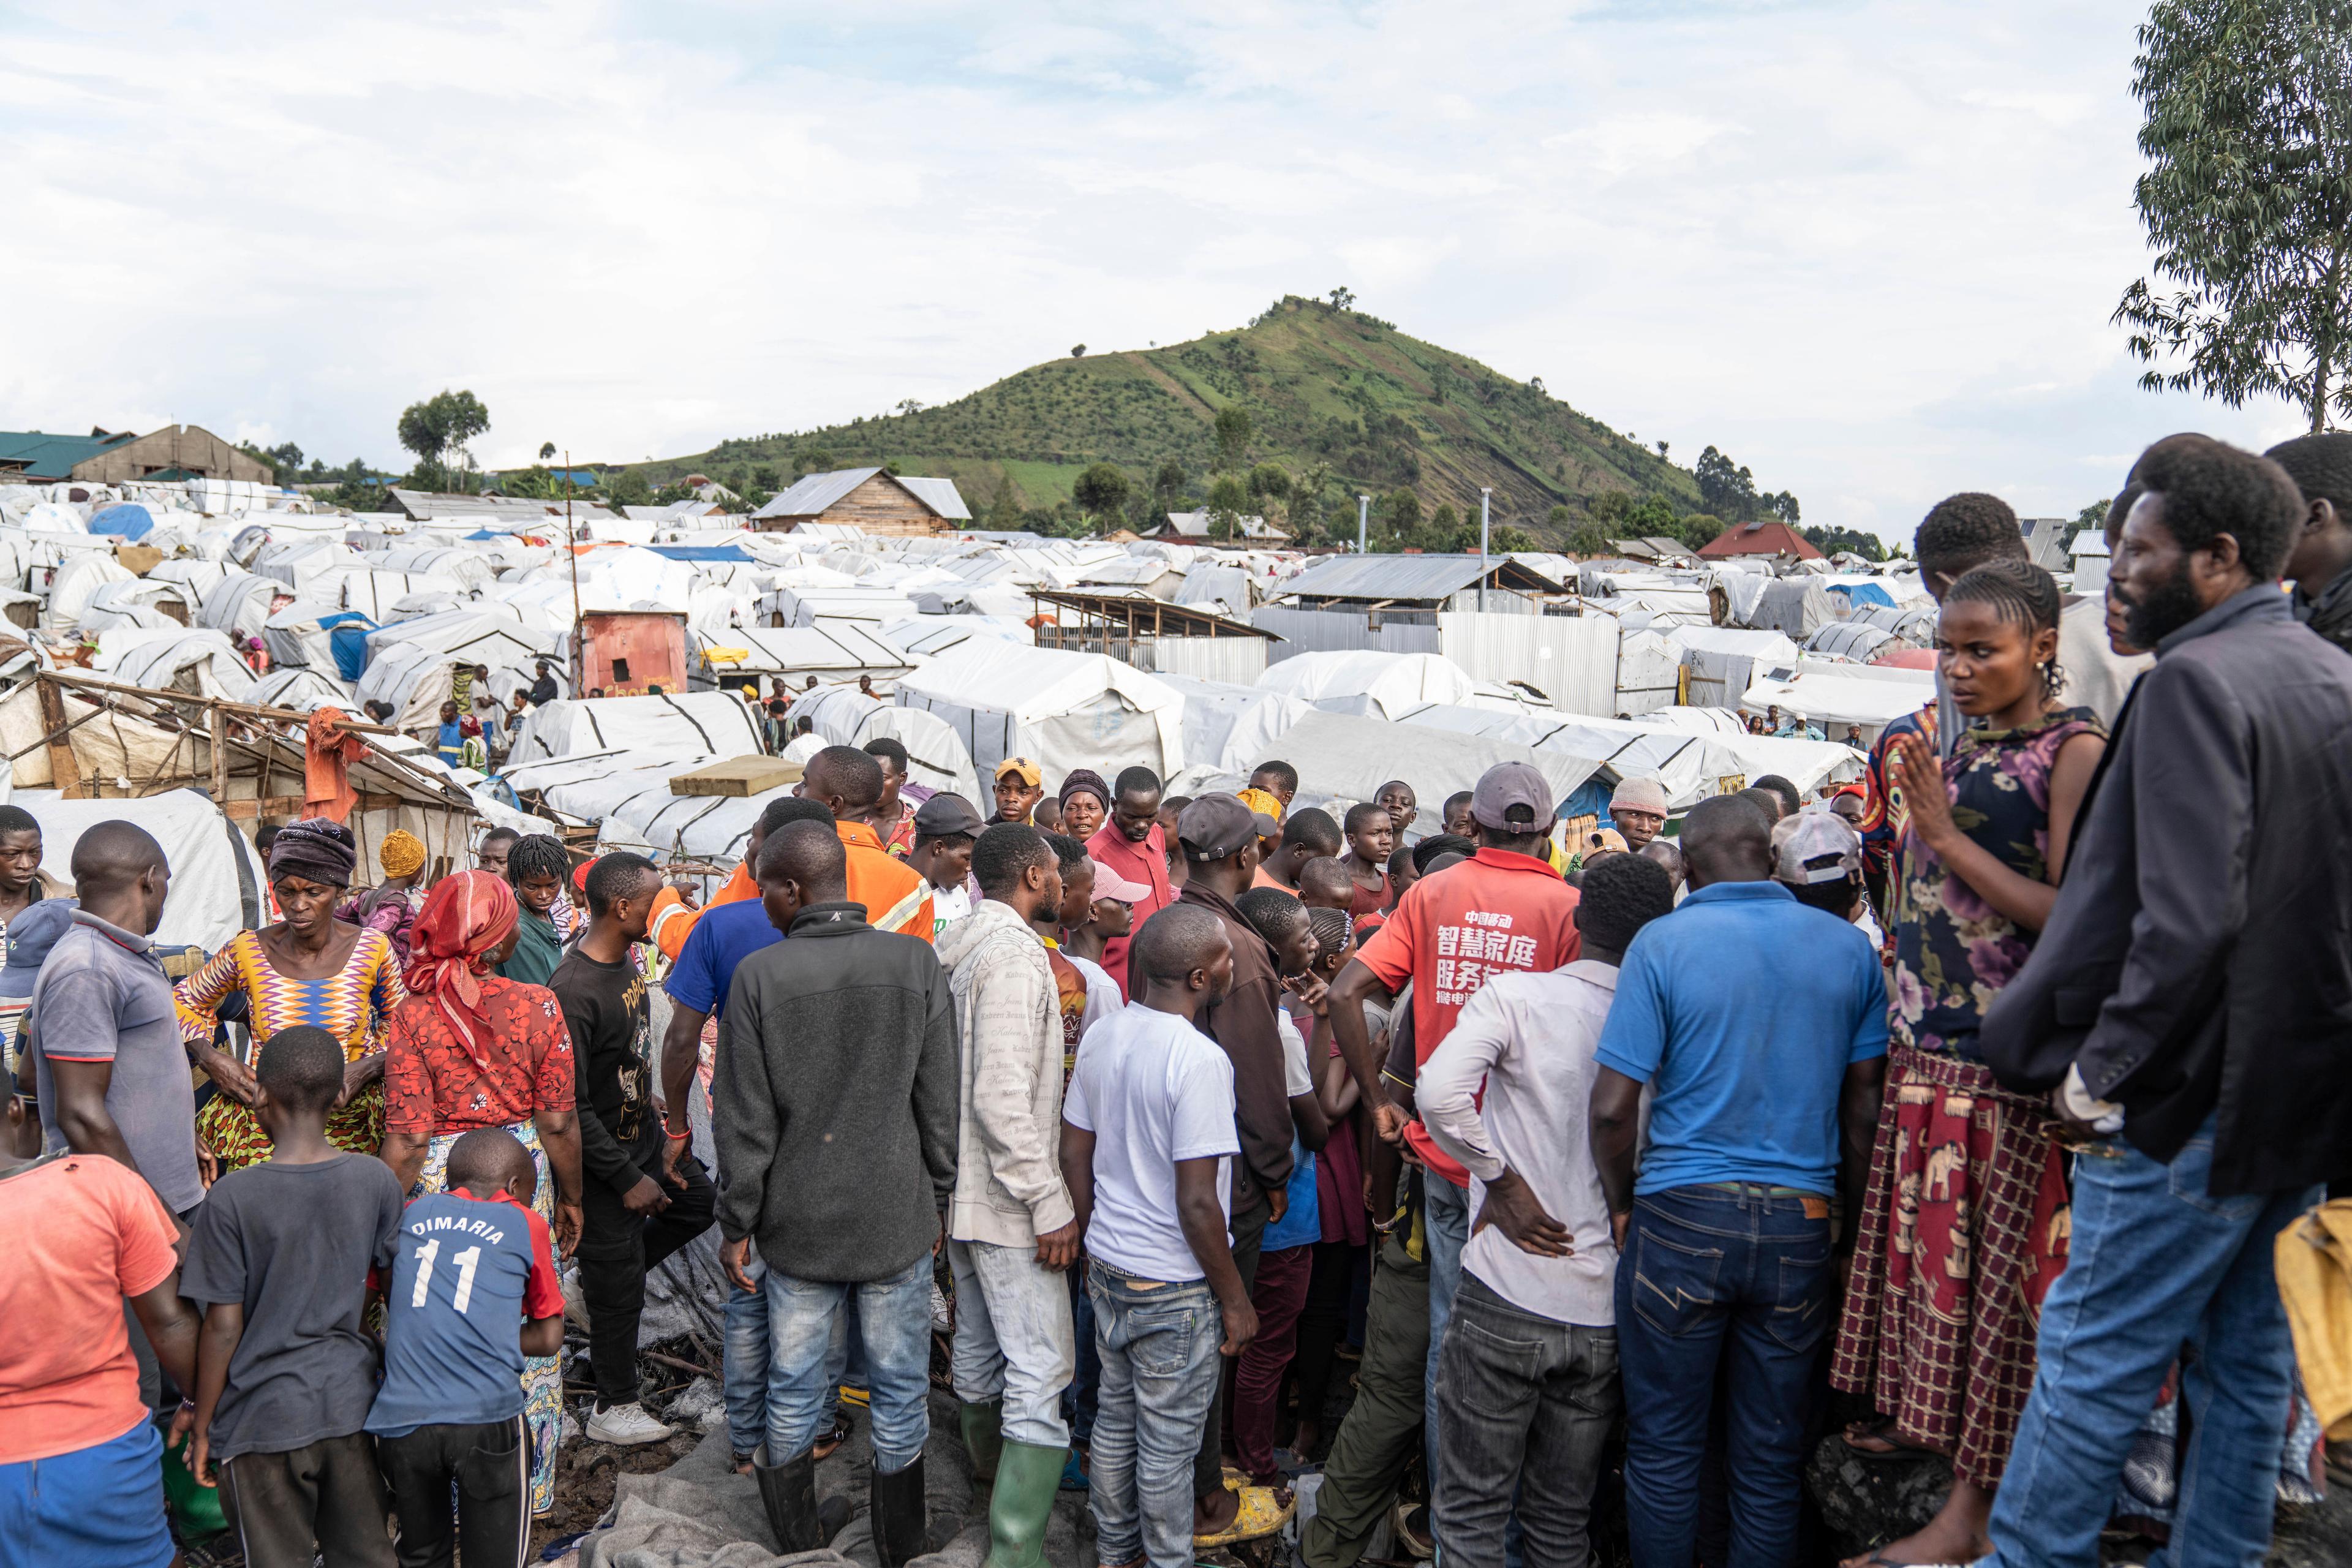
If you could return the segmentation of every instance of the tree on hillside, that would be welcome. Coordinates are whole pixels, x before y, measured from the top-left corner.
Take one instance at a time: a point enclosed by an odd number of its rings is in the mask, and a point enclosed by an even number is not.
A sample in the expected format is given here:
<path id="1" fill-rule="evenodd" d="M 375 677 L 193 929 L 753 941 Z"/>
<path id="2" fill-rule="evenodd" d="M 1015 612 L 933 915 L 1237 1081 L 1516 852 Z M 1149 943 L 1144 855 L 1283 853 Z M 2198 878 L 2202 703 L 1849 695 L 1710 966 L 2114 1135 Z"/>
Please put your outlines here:
<path id="1" fill-rule="evenodd" d="M 651 504 L 653 500 L 652 489 L 646 478 L 639 469 L 625 469 L 607 477 L 605 491 L 608 501 L 614 506 Z"/>
<path id="2" fill-rule="evenodd" d="M 1155 500 L 1164 509 L 1181 497 L 1189 487 L 1189 479 L 1182 466 L 1171 458 L 1161 463 L 1152 480 L 1152 493 Z"/>
<path id="3" fill-rule="evenodd" d="M 2179 368 L 2143 374 L 2144 388 L 2203 391 L 2236 406 L 2261 394 L 2295 403 L 2315 433 L 2352 412 L 2352 8 L 2339 0 L 2159 0 L 2140 29 L 2134 92 L 2146 108 L 2138 145 L 2152 165 L 2135 184 L 2135 199 L 2155 255 L 2153 276 L 2127 288 L 2113 319 L 2129 327 L 2128 349 L 2146 364 L 2172 360 Z"/>
<path id="4" fill-rule="evenodd" d="M 1679 519 L 1673 530 L 1687 548 L 1696 551 L 1711 542 L 1724 531 L 1726 526 L 1722 519 L 1705 513 L 1695 513 Z"/>
<path id="5" fill-rule="evenodd" d="M 538 454 L 539 460 L 543 464 L 557 457 L 558 449 L 555 444 L 551 441 L 542 443 Z"/>
<path id="6" fill-rule="evenodd" d="M 1695 472 L 1703 504 L 1713 513 L 1737 521 L 1755 516 L 1759 501 L 1750 472 L 1709 444 L 1702 453 Z"/>
<path id="7" fill-rule="evenodd" d="M 1108 532 L 1120 526 L 1121 513 L 1132 489 L 1128 476 L 1114 464 L 1095 463 L 1079 475 L 1073 487 L 1073 498 L 1081 510 L 1095 516 L 1102 531 Z"/>
<path id="8" fill-rule="evenodd" d="M 1759 498 L 1761 507 L 1792 527 L 1800 521 L 1801 509 L 1798 500 L 1792 492 L 1785 492 L 1767 493 Z"/>
<path id="9" fill-rule="evenodd" d="M 1335 310 L 1345 310 L 1352 307 L 1357 297 L 1350 289 L 1341 287 L 1330 289 L 1328 297 Z"/>
<path id="10" fill-rule="evenodd" d="M 409 405 L 399 416 L 395 432 L 402 445 L 417 455 L 417 481 L 426 489 L 448 489 L 458 472 L 470 474 L 473 465 L 467 444 L 489 429 L 489 416 L 485 406 L 468 389 L 454 392 L 446 389 L 432 397 Z M 454 471 L 445 459 L 454 453 L 459 467 Z"/>
<path id="11" fill-rule="evenodd" d="M 1073 346 L 1070 351 L 1070 358 L 1083 358 L 1087 351 L 1087 346 L 1082 342 Z"/>
<path id="12" fill-rule="evenodd" d="M 1247 411 L 1236 404 L 1230 404 L 1217 410 L 1212 424 L 1220 468 L 1231 468 L 1238 463 L 1254 433 L 1253 422 Z"/>
<path id="13" fill-rule="evenodd" d="M 1230 473 L 1217 475 L 1207 496 L 1208 524 L 1211 537 L 1229 542 L 1238 540 L 1242 535 L 1240 520 L 1246 510 L 1248 500 L 1246 490 L 1241 479 Z"/>
<path id="14" fill-rule="evenodd" d="M 1815 525 L 1801 530 L 1801 536 L 1825 554 L 1848 552 L 1860 555 L 1866 561 L 1878 562 L 1885 558 L 1885 543 L 1875 535 L 1866 531 Z"/>

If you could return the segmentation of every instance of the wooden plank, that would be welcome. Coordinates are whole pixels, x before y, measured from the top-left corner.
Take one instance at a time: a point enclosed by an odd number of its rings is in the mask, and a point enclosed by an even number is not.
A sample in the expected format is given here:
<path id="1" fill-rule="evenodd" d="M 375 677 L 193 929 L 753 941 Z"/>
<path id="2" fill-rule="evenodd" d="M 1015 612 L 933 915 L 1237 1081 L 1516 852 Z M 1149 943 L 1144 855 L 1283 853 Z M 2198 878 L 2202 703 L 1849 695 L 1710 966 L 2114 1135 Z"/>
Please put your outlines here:
<path id="1" fill-rule="evenodd" d="M 60 686 L 54 680 L 41 676 L 36 681 L 44 726 L 49 732 L 47 746 L 53 775 L 52 784 L 63 798 L 80 798 L 84 795 L 69 737 L 65 732 L 68 727 Z"/>
<path id="2" fill-rule="evenodd" d="M 804 771 L 800 763 L 763 755 L 748 755 L 722 761 L 669 780 L 672 794 L 686 795 L 750 797 L 800 782 Z"/>
<path id="3" fill-rule="evenodd" d="M 211 778 L 211 795 L 215 803 L 223 802 L 227 796 L 226 781 L 227 768 L 224 718 L 219 707 L 212 707 L 207 710 L 209 739 L 208 750 Z"/>

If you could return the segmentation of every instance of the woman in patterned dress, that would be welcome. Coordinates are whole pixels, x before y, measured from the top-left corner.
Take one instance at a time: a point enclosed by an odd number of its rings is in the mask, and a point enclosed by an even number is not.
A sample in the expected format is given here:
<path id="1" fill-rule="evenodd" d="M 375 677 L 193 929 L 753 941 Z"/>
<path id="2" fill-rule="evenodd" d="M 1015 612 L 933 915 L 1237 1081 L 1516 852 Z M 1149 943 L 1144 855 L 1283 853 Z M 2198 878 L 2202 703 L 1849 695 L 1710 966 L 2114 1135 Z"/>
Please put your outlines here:
<path id="1" fill-rule="evenodd" d="M 407 996 L 389 1019 L 383 1157 L 410 1194 L 446 1191 L 447 1157 L 460 1135 L 480 1128 L 503 1127 L 529 1150 L 539 1175 L 532 1205 L 550 1224 L 555 1246 L 568 1257 L 576 1244 L 581 1225 L 582 1181 L 571 1038 L 555 995 L 544 987 L 505 979 L 489 969 L 510 953 L 517 941 L 518 903 L 506 880 L 478 868 L 452 874 L 433 888 L 414 928 Z M 560 1356 L 526 1358 L 522 1379 L 526 1422 L 531 1436 L 531 1512 L 550 1511 L 562 1415 Z"/>
<path id="2" fill-rule="evenodd" d="M 1831 1376 L 1838 1388 L 1872 1396 L 1882 1419 L 1850 1429 L 1846 1441 L 1864 1455 L 1911 1447 L 1949 1455 L 1955 1480 L 1944 1506 L 1925 1529 L 1857 1561 L 1879 1565 L 1971 1561 L 1990 1552 L 1985 1525 L 2032 1377 L 2040 1302 L 2065 1263 L 2069 1212 L 2062 1151 L 2046 1102 L 2000 1089 L 1975 1048 L 1982 1015 L 2025 960 L 2052 908 L 2079 808 L 2105 740 L 2095 714 L 2058 703 L 2058 591 L 2048 572 L 2021 560 L 1984 564 L 1964 574 L 1945 595 L 1937 636 L 1939 670 L 1958 707 L 1976 723 L 1955 737 L 1948 763 L 1923 735 L 1901 736 L 1889 772 L 1908 809 L 1888 921 L 1895 937 L 1891 1053 L 1869 1184 Z"/>
<path id="3" fill-rule="evenodd" d="M 322 818 L 297 821 L 280 829 L 271 846 L 268 873 L 283 918 L 258 930 L 241 931 L 174 991 L 183 1037 L 210 1046 L 222 1001 L 239 990 L 247 997 L 251 1032 L 257 1045 L 287 1026 L 323 1027 L 341 1041 L 347 1057 L 344 1098 L 329 1117 L 326 1135 L 338 1148 L 373 1155 L 382 1142 L 383 1021 L 406 995 L 394 950 L 383 933 L 336 921 L 331 911 L 349 886 L 357 847 L 349 828 Z M 223 1094 L 211 1099 L 197 1117 L 198 1145 L 225 1173 L 267 1158 L 271 1143 L 249 1108 Z"/>

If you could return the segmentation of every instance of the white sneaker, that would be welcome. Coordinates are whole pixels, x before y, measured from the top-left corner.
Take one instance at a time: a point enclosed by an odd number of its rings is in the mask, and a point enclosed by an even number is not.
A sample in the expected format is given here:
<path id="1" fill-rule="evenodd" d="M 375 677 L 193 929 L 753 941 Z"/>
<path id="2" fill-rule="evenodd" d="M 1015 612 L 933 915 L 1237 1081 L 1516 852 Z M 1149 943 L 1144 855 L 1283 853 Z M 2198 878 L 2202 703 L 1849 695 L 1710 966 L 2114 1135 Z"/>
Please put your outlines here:
<path id="1" fill-rule="evenodd" d="M 590 1441 L 620 1446 L 637 1446 L 664 1440 L 675 1435 L 672 1427 L 654 1418 L 638 1402 L 592 1411 L 586 1425 L 586 1436 Z"/>

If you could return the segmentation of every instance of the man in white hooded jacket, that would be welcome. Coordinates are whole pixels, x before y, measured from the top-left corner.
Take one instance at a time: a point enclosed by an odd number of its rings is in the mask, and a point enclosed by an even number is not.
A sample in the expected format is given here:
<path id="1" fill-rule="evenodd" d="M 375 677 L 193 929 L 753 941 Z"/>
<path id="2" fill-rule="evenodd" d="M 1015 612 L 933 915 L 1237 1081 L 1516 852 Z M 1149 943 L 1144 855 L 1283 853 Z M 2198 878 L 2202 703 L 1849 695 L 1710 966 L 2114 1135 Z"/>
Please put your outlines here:
<path id="1" fill-rule="evenodd" d="M 1057 857 L 1042 834 L 1027 825 L 1001 822 L 980 835 L 971 865 L 984 900 L 938 936 L 937 955 L 950 968 L 962 1063 L 958 1174 L 948 1216 L 948 1245 L 958 1300 L 951 1374 L 977 1487 L 992 1489 L 989 1568 L 1043 1568 L 1045 1527 L 1056 1497 L 1070 1439 L 1059 1399 L 1076 1372 L 1076 1342 L 1066 1271 L 1078 1258 L 1082 1234 L 1058 1162 L 1065 1046 L 1056 992 L 1045 951 L 1032 921 L 1062 901 Z"/>

